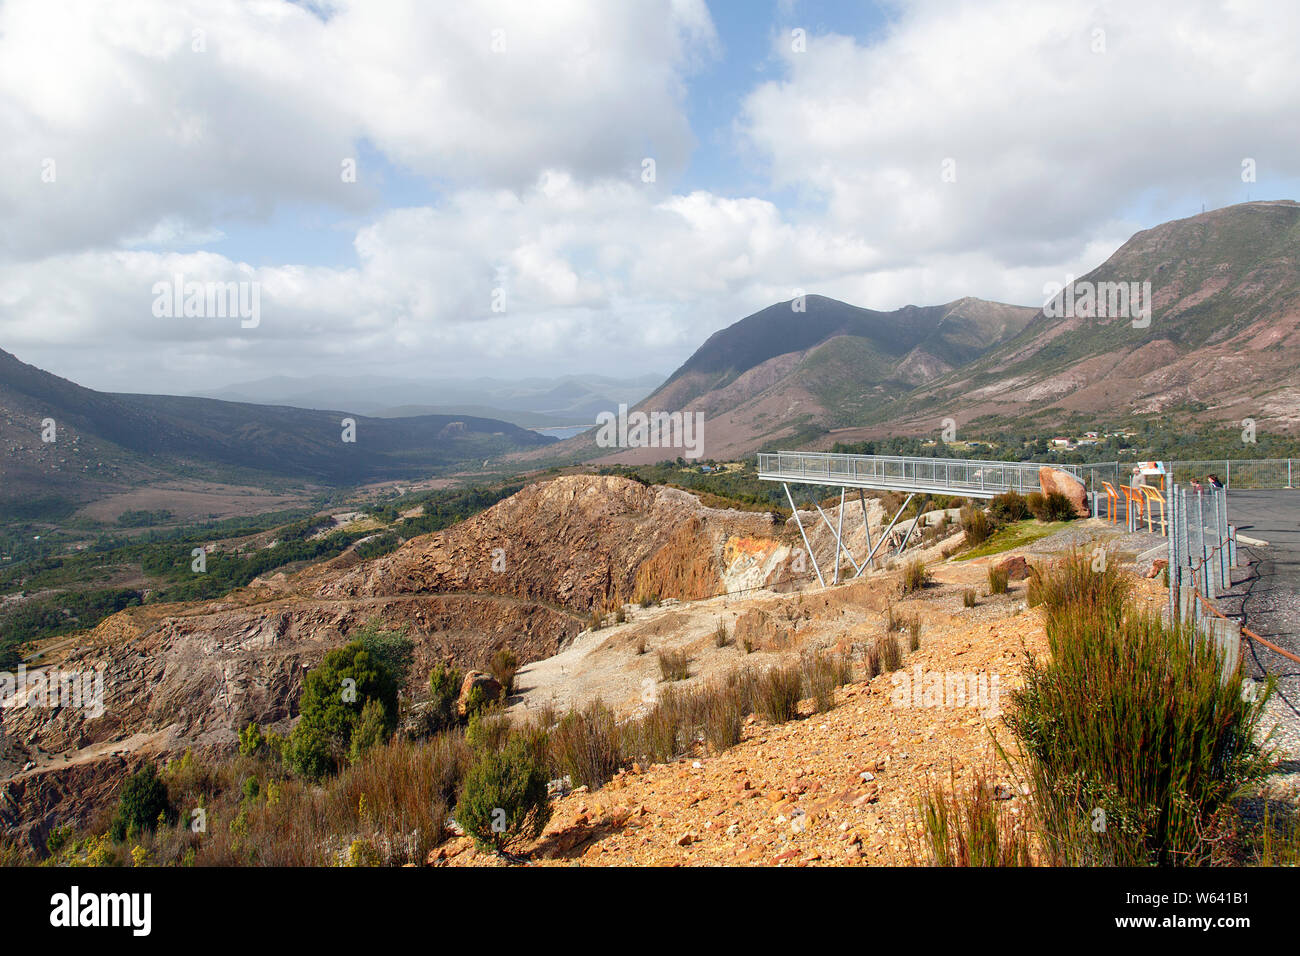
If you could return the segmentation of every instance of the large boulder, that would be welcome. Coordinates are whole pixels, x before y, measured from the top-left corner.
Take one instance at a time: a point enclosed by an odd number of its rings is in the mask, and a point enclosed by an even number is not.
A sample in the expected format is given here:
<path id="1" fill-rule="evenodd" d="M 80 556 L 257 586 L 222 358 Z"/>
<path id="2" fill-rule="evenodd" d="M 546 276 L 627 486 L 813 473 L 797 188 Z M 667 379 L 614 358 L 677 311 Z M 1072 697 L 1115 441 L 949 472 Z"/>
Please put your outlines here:
<path id="1" fill-rule="evenodd" d="M 1044 466 L 1039 468 L 1039 479 L 1042 492 L 1045 495 L 1055 492 L 1063 495 L 1072 503 L 1077 517 L 1088 517 L 1090 513 L 1087 504 L 1085 485 L 1072 475 L 1058 469 Z"/>
<path id="2" fill-rule="evenodd" d="M 997 570 L 1007 572 L 1008 580 L 1018 581 L 1027 579 L 1030 575 L 1030 569 L 1025 557 L 1016 555 L 1004 559 L 995 566 Z"/>
<path id="3" fill-rule="evenodd" d="M 464 676 L 457 702 L 457 712 L 460 717 L 464 718 L 469 716 L 469 707 L 470 695 L 475 687 L 481 688 L 482 698 L 482 703 L 487 704 L 493 703 L 501 698 L 503 689 L 500 683 L 491 675 L 485 672 L 477 671 L 471 671 Z"/>

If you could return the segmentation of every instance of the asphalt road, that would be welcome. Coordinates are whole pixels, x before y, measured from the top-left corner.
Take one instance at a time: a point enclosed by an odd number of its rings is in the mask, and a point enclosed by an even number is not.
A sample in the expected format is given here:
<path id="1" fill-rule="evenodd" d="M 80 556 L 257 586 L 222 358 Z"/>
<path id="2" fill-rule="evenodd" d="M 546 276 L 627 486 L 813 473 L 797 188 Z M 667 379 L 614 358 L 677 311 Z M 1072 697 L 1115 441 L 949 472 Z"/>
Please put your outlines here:
<path id="1" fill-rule="evenodd" d="M 1239 545 L 1239 558 L 1249 562 L 1244 572 L 1233 572 L 1234 588 L 1219 603 L 1224 613 L 1241 618 L 1247 627 L 1264 638 L 1300 656 L 1300 490 L 1230 490 L 1228 498 L 1229 521 L 1242 534 L 1269 542 L 1266 546 Z M 1265 672 L 1278 676 L 1277 694 L 1269 710 L 1276 714 L 1293 756 L 1300 756 L 1300 669 L 1299 665 L 1254 642 L 1244 642 L 1248 668 L 1258 677 Z"/>

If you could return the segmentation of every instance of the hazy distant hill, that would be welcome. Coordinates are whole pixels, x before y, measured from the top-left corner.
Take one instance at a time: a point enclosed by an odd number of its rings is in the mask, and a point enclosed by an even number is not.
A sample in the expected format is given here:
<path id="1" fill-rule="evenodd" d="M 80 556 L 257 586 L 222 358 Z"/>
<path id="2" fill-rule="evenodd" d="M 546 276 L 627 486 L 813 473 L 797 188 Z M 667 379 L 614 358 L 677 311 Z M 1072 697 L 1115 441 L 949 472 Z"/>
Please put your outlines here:
<path id="1" fill-rule="evenodd" d="M 422 477 L 449 467 L 547 443 L 553 440 L 502 421 L 463 415 L 430 415 L 392 419 L 373 418 L 342 411 L 322 411 L 185 397 L 98 393 L 24 363 L 8 353 L 0 350 L 0 495 L 7 497 L 36 494 L 70 494 L 83 498 L 178 473 L 211 478 L 215 469 L 239 469 L 258 474 L 333 484 L 348 484 L 384 478 Z M 354 418 L 356 442 L 343 442 L 343 418 Z M 42 421 L 54 420 L 56 442 L 42 442 Z"/>
<path id="2" fill-rule="evenodd" d="M 362 414 L 391 417 L 394 411 L 429 410 L 458 414 L 475 408 L 482 417 L 498 418 L 526 426 L 551 426 L 593 423 L 598 412 L 640 401 L 663 381 L 662 376 L 653 374 L 615 378 L 593 375 L 574 375 L 556 379 L 535 378 L 508 380 L 490 378 L 407 380 L 373 376 L 356 376 L 340 378 L 277 376 L 206 393 L 200 397 L 308 408 L 328 408 L 342 405 Z"/>

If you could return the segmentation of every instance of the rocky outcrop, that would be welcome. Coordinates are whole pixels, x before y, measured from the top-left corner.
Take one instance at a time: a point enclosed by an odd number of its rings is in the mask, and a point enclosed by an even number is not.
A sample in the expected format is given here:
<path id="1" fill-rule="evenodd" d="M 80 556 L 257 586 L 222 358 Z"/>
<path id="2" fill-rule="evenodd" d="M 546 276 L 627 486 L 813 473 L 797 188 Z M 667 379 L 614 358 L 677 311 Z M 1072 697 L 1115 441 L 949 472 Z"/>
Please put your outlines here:
<path id="1" fill-rule="evenodd" d="M 1013 581 L 1026 580 L 1030 575 L 1030 567 L 1023 556 L 1015 555 L 1004 559 L 995 565 L 997 570 L 1006 572 L 1009 580 Z"/>
<path id="2" fill-rule="evenodd" d="M 475 689 L 477 689 L 480 705 L 490 705 L 500 699 L 503 691 L 502 685 L 490 674 L 480 671 L 470 671 L 464 678 L 457 698 L 456 709 L 458 715 L 463 718 L 469 717 Z"/>
<path id="3" fill-rule="evenodd" d="M 411 541 L 390 555 L 359 566 L 320 585 L 319 596 L 337 598 L 433 591 L 494 592 L 553 604 L 577 613 L 624 603 L 651 592 L 661 598 L 695 599 L 722 591 L 724 542 L 736 534 L 773 538 L 780 533 L 769 514 L 705 508 L 692 494 L 665 486 L 647 486 L 618 476 L 564 476 L 528 487 L 490 509 L 450 529 Z"/>
<path id="4" fill-rule="evenodd" d="M 1077 517 L 1088 517 L 1090 513 L 1087 504 L 1085 485 L 1072 475 L 1058 469 L 1044 466 L 1039 469 L 1040 486 L 1043 494 L 1059 493 L 1066 497 L 1073 506 Z"/>

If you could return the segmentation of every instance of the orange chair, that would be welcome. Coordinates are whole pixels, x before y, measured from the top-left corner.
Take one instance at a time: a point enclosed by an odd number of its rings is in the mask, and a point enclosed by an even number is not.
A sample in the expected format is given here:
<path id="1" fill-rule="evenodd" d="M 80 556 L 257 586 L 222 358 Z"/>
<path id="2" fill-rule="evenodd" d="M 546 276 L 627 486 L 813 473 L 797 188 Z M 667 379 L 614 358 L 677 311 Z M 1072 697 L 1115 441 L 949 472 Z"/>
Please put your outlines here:
<path id="1" fill-rule="evenodd" d="M 1107 519 L 1112 523 L 1117 523 L 1118 519 L 1119 501 L 1119 495 L 1112 484 L 1104 480 L 1101 482 L 1107 494 Z"/>
<path id="2" fill-rule="evenodd" d="M 1131 515 L 1136 511 L 1137 522 L 1140 524 L 1143 516 L 1143 511 L 1144 497 L 1141 491 L 1127 485 L 1121 486 L 1127 500 L 1126 505 L 1126 527 L 1128 523 Z"/>
<path id="3" fill-rule="evenodd" d="M 1147 497 L 1147 522 L 1149 532 L 1153 531 L 1152 522 L 1152 511 L 1157 503 L 1160 508 L 1159 518 L 1162 536 L 1167 536 L 1165 512 L 1165 498 L 1159 489 L 1151 486 L 1143 485 L 1139 489 Z"/>

